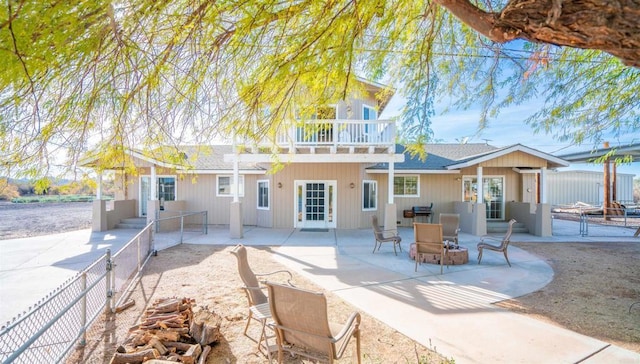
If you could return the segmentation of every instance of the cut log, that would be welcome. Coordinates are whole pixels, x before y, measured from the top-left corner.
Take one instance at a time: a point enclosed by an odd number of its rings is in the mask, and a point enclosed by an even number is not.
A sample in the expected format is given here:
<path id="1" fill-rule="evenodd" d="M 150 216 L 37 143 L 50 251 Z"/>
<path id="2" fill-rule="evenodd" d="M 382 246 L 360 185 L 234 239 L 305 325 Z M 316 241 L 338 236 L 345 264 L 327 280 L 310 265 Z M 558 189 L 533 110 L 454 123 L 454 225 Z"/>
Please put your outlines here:
<path id="1" fill-rule="evenodd" d="M 208 346 L 205 346 L 198 360 L 197 364 L 206 364 L 207 358 L 211 350 L 211 347 L 207 345 Z"/>
<path id="2" fill-rule="evenodd" d="M 135 305 L 135 300 L 131 299 L 130 299 L 121 305 L 115 308 L 115 313 L 119 313 Z"/>
<path id="3" fill-rule="evenodd" d="M 193 321 L 192 299 L 181 299 L 171 298 L 156 301 L 152 306 L 145 311 L 140 324 L 130 328 L 128 337 L 111 359 L 111 364 L 122 364 L 127 363 L 138 364 L 152 359 L 152 363 L 161 364 L 178 362 L 190 364 L 198 364 L 202 351 L 202 346 L 197 341 L 209 343 L 217 341 L 220 336 L 221 319 L 218 315 L 201 309 L 197 321 Z M 190 333 L 191 326 L 197 334 L 196 339 Z M 207 349 L 207 356 L 211 349 Z"/>
<path id="4" fill-rule="evenodd" d="M 131 353 L 121 353 L 115 352 L 109 364 L 135 364 L 142 363 L 148 360 L 152 359 L 156 359 L 160 357 L 159 352 L 155 349 L 151 348 L 149 349 L 143 350 Z"/>
<path id="5" fill-rule="evenodd" d="M 193 315 L 193 319 L 191 322 L 189 334 L 201 345 L 208 345 L 218 341 L 221 335 L 220 332 L 222 317 L 205 309 L 201 309 Z"/>
<path id="6" fill-rule="evenodd" d="M 190 347 L 185 354 L 181 356 L 181 362 L 187 364 L 195 364 L 198 359 L 198 358 L 202 351 L 201 345 L 199 344 L 195 344 Z"/>
<path id="7" fill-rule="evenodd" d="M 167 354 L 169 350 L 168 351 L 167 347 L 162 344 L 158 338 L 155 337 L 150 340 L 148 345 L 149 345 L 153 348 L 154 348 L 162 355 L 163 355 Z"/>
<path id="8" fill-rule="evenodd" d="M 193 345 L 189 344 L 180 342 L 163 342 L 164 345 L 169 348 L 175 348 L 179 351 L 183 352 L 187 352 L 190 348 Z"/>

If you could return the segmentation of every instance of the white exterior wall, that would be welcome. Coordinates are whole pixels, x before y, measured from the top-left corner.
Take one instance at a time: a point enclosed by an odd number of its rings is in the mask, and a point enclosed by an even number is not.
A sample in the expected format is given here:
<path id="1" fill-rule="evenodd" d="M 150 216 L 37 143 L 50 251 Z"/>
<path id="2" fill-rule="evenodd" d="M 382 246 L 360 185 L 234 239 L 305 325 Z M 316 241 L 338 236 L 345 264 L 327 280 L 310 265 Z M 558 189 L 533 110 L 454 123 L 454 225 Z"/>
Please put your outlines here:
<path id="1" fill-rule="evenodd" d="M 603 198 L 603 192 L 604 172 L 582 171 L 547 171 L 549 192 L 548 196 L 550 205 L 571 205 L 577 202 L 582 202 L 601 206 Z M 617 174 L 617 196 L 616 200 L 625 203 L 633 201 L 633 174 Z"/>

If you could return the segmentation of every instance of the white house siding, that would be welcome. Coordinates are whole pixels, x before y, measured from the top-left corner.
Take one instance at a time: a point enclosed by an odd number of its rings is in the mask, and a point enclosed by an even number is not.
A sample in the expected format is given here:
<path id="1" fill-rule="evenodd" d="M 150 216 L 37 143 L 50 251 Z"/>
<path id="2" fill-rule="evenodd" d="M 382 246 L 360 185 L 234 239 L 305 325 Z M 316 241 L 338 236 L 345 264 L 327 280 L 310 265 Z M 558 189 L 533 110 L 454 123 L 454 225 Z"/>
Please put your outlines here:
<path id="1" fill-rule="evenodd" d="M 294 163 L 286 166 L 272 177 L 271 188 L 273 228 L 290 228 L 294 225 L 295 205 L 295 198 L 294 181 L 300 180 L 309 181 L 313 180 L 332 181 L 337 181 L 337 192 L 336 207 L 334 211 L 334 216 L 337 220 L 337 228 L 342 229 L 360 228 L 361 196 L 360 164 L 354 163 L 326 163 L 304 164 Z M 355 185 L 353 189 L 349 186 L 352 182 Z M 278 188 L 278 183 L 282 183 L 282 188 Z"/>
<path id="2" fill-rule="evenodd" d="M 178 198 L 187 202 L 188 209 L 191 211 L 208 211 L 208 223 L 216 225 L 228 225 L 230 220 L 230 205 L 233 200 L 233 196 L 217 196 L 217 175 L 211 174 L 202 174 L 198 175 L 185 175 L 184 179 L 178 181 Z M 257 179 L 263 176 L 253 175 L 244 175 L 244 195 L 238 199 L 242 203 L 243 217 L 243 224 L 248 225 L 257 225 L 257 219 L 256 198 L 257 190 Z M 230 175 L 226 173 L 223 175 Z"/>
<path id="3" fill-rule="evenodd" d="M 595 205 L 602 205 L 603 191 L 604 173 L 589 171 L 549 171 L 548 175 L 548 183 L 549 189 L 548 200 L 551 205 L 572 205 L 579 201 Z M 633 201 L 633 174 L 617 174 L 616 182 L 617 188 L 616 194 L 617 200 L 623 203 Z"/>

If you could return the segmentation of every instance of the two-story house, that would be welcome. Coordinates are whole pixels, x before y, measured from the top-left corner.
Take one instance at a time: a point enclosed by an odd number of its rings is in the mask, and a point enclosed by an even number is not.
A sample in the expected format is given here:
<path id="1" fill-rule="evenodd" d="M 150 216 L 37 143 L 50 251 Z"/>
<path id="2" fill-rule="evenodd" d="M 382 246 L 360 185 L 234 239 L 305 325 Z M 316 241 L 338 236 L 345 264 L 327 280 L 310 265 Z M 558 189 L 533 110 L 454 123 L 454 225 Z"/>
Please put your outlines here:
<path id="1" fill-rule="evenodd" d="M 341 101 L 324 108 L 318 116 L 305 122 L 305 127 L 293 126 L 278 135 L 276 142 L 262 144 L 251 141 L 237 141 L 231 145 L 185 146 L 173 152 L 181 158 L 171 158 L 171 163 L 153 151 L 126 151 L 137 172 L 128 173 L 114 167 L 119 191 L 113 209 L 106 211 L 105 202 L 97 199 L 94 208 L 94 230 L 112 229 L 120 218 L 145 215 L 148 221 L 179 211 L 207 211 L 207 224 L 228 225 L 232 237 L 242 237 L 243 225 L 276 228 L 325 228 L 354 229 L 370 227 L 372 215 L 377 215 L 387 229 L 411 225 L 415 218 L 405 217 L 404 211 L 416 206 L 432 206 L 432 217 L 442 212 L 457 212 L 461 214 L 461 229 L 476 235 L 485 234 L 487 221 L 506 221 L 514 217 L 535 235 L 551 235 L 550 207 L 545 202 L 546 189 L 545 180 L 546 170 L 569 165 L 561 159 L 519 144 L 502 149 L 483 144 L 427 144 L 427 159 L 421 160 L 406 153 L 403 146 L 396 144 L 396 121 L 377 119 L 391 97 L 381 84 L 360 80 L 366 87 L 366 96 Z M 281 166 L 276 173 L 269 173 L 275 160 Z M 86 166 L 98 166 L 99 158 L 86 161 Z"/>

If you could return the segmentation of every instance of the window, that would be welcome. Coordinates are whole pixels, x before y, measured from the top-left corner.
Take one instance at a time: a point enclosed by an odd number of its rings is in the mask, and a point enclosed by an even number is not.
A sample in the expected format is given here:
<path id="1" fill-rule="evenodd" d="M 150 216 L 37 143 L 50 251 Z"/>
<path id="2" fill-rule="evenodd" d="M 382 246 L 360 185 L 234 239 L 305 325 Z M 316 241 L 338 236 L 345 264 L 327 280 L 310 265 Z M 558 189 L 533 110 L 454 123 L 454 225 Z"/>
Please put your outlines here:
<path id="1" fill-rule="evenodd" d="M 257 185 L 258 189 L 257 194 L 258 201 L 257 202 L 257 208 L 260 209 L 268 210 L 269 208 L 269 181 L 267 180 L 259 180 Z"/>
<path id="2" fill-rule="evenodd" d="M 235 185 L 233 182 L 233 176 L 219 175 L 221 176 L 217 176 L 217 196 L 233 196 Z M 238 196 L 244 196 L 244 176 L 240 175 L 239 178 L 239 191 Z"/>
<path id="3" fill-rule="evenodd" d="M 419 176 L 415 175 L 410 175 L 406 176 L 394 176 L 394 195 L 401 197 L 419 197 Z"/>
<path id="4" fill-rule="evenodd" d="M 176 196 L 175 195 L 175 177 L 158 177 L 157 180 L 158 182 L 157 187 L 158 199 L 164 201 L 175 201 Z"/>
<path id="5" fill-rule="evenodd" d="M 363 105 L 363 120 L 376 120 L 377 118 L 377 112 L 375 108 L 369 106 Z"/>
<path id="6" fill-rule="evenodd" d="M 363 181 L 363 210 L 377 210 L 377 181 Z"/>

